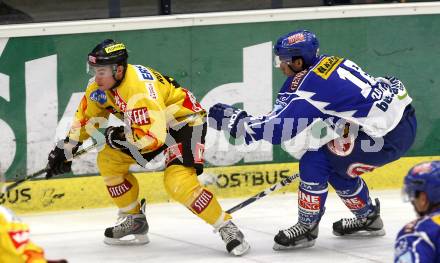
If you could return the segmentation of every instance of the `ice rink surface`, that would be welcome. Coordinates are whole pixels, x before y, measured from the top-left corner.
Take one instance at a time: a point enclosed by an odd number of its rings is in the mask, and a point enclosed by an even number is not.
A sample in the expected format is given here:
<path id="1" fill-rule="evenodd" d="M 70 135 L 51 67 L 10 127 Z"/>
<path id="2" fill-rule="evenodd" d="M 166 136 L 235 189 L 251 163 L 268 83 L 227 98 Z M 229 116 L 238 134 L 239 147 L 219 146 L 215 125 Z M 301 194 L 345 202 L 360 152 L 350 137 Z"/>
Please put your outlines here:
<path id="1" fill-rule="evenodd" d="M 274 195 L 266 197 L 234 213 L 234 221 L 242 230 L 251 246 L 250 252 L 242 257 L 233 257 L 226 253 L 225 246 L 219 235 L 213 233 L 212 228 L 183 207 L 177 203 L 155 204 L 147 205 L 147 217 L 150 227 L 150 243 L 143 246 L 108 246 L 103 243 L 103 233 L 105 228 L 114 224 L 116 220 L 116 209 L 101 209 L 21 216 L 31 227 L 31 238 L 45 249 L 48 258 L 65 258 L 70 262 L 86 263 L 93 262 L 160 262 L 164 263 L 177 262 L 306 262 L 393 262 L 393 245 L 396 234 L 403 225 L 415 218 L 411 204 L 401 202 L 400 191 L 371 191 L 372 198 L 379 197 L 381 204 L 381 213 L 387 233 L 382 237 L 356 239 L 337 237 L 332 234 L 332 223 L 343 217 L 351 217 L 352 215 L 335 194 L 330 193 L 326 203 L 326 212 L 321 222 L 319 236 L 314 247 L 304 249 L 278 252 L 272 250 L 273 238 L 279 229 L 289 227 L 297 222 L 296 193 Z M 225 209 L 230 208 L 246 198 L 219 200 Z"/>

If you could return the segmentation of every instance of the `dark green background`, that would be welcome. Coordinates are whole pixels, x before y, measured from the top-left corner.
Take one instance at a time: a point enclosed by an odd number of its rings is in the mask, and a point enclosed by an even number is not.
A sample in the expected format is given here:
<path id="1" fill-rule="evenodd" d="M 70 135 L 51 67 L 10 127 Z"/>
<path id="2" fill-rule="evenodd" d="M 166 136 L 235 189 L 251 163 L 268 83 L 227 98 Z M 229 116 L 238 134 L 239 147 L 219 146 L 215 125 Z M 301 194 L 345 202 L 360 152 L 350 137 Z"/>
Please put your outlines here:
<path id="1" fill-rule="evenodd" d="M 112 38 L 125 43 L 129 50 L 129 63 L 150 66 L 165 74 L 172 76 L 194 93 L 199 100 L 211 89 L 223 84 L 242 81 L 242 50 L 246 47 L 270 41 L 274 42 L 279 36 L 293 30 L 305 28 L 316 33 L 320 41 L 321 53 L 345 57 L 354 61 L 370 74 L 374 76 L 395 75 L 404 82 L 413 99 L 418 119 L 418 132 L 416 141 L 407 156 L 439 155 L 440 137 L 438 131 L 440 127 L 440 90 L 438 86 L 440 82 L 440 35 L 440 16 L 433 15 L 357 18 L 277 22 L 206 26 L 118 32 L 12 38 L 9 41 L 0 59 L 0 72 L 10 76 L 11 98 L 9 103 L 0 97 L 0 118 L 7 122 L 14 130 L 17 140 L 17 153 L 13 164 L 8 172 L 10 176 L 26 169 L 26 141 L 24 63 L 30 60 L 56 54 L 58 55 L 58 69 L 59 117 L 63 113 L 72 92 L 79 92 L 84 90 L 89 77 L 85 71 L 86 55 L 94 46 L 105 38 Z M 273 91 L 274 97 L 285 78 L 277 69 L 273 68 Z M 274 162 L 289 162 L 293 159 L 276 146 L 274 153 Z"/>

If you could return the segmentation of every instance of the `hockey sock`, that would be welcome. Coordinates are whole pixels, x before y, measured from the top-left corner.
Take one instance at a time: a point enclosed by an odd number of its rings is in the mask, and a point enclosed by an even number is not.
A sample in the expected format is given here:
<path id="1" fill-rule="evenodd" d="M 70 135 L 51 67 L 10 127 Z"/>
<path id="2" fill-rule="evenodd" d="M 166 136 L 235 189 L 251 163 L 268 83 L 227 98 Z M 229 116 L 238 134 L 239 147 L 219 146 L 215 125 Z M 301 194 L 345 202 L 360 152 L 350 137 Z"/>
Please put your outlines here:
<path id="1" fill-rule="evenodd" d="M 306 182 L 302 181 L 299 188 L 298 195 L 298 207 L 299 209 L 298 220 L 301 224 L 310 226 L 318 222 L 319 222 L 324 210 L 324 207 L 328 192 L 328 188 L 327 184 L 321 184 L 310 182 Z"/>
<path id="2" fill-rule="evenodd" d="M 369 196 L 369 191 L 367 186 L 362 178 L 358 177 L 350 180 L 344 180 L 344 182 L 336 182 L 333 178 L 332 183 L 333 187 L 335 188 L 338 195 L 344 203 L 357 218 L 362 218 L 366 217 L 373 211 L 373 207 L 372 202 Z"/>
<path id="3" fill-rule="evenodd" d="M 195 169 L 192 167 L 187 167 L 180 165 L 171 165 L 165 169 L 164 182 L 165 188 L 169 195 L 175 200 L 184 205 L 199 217 L 209 224 L 214 226 L 215 228 L 219 226 L 224 222 L 232 218 L 230 215 L 224 212 L 214 194 L 206 188 L 202 187 L 198 181 Z"/>
<path id="4" fill-rule="evenodd" d="M 140 207 L 138 200 L 139 188 L 138 182 L 136 178 L 131 174 L 129 173 L 124 176 L 105 177 L 104 179 L 107 186 L 108 191 L 113 201 L 119 208 L 120 212 L 130 214 L 135 214 L 139 213 Z"/>

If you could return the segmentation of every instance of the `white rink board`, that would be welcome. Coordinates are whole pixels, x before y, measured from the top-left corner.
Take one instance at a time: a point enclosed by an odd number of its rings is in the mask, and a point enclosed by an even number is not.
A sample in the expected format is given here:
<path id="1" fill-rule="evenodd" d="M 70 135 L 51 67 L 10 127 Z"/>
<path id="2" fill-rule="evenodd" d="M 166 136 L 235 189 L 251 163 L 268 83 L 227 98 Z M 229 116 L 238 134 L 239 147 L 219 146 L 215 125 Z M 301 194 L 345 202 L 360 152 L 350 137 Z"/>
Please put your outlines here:
<path id="1" fill-rule="evenodd" d="M 213 233 L 211 227 L 200 220 L 179 204 L 173 203 L 147 205 L 147 218 L 150 225 L 150 243 L 144 246 L 126 247 L 106 246 L 102 240 L 105 227 L 112 225 L 116 219 L 116 209 L 101 209 L 23 216 L 23 220 L 31 226 L 31 237 L 35 243 L 43 246 L 49 259 L 66 258 L 70 262 L 106 262 L 160 262 L 164 263 L 177 262 L 297 262 L 305 263 L 320 262 L 392 262 L 394 240 L 399 229 L 405 224 L 415 218 L 415 214 L 410 203 L 402 203 L 398 189 L 388 191 L 371 191 L 372 198 L 379 197 L 381 202 L 381 213 L 387 232 L 386 236 L 366 239 L 341 238 L 332 235 L 331 224 L 343 217 L 351 217 L 351 214 L 335 194 L 330 193 L 326 203 L 326 213 L 320 224 L 320 234 L 314 247 L 300 250 L 276 252 L 272 250 L 273 238 L 280 228 L 286 228 L 296 223 L 297 215 L 296 193 L 268 196 L 233 214 L 235 223 L 241 228 L 251 246 L 251 252 L 240 258 L 235 258 L 227 254 L 223 243 L 218 235 Z M 225 199 L 220 201 L 224 208 L 229 208 L 240 202 L 240 199 Z"/>

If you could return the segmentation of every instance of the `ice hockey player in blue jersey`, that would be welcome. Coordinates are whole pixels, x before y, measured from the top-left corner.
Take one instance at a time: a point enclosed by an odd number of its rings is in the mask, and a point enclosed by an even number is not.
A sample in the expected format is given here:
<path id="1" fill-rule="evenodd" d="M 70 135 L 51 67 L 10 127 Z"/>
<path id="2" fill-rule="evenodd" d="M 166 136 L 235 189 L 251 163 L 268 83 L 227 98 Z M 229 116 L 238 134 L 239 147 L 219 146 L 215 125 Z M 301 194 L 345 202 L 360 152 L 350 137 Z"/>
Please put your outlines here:
<path id="1" fill-rule="evenodd" d="M 410 201 L 419 217 L 419 218 L 407 224 L 398 234 L 395 245 L 395 263 L 439 263 L 440 261 L 440 161 L 433 161 L 419 164 L 412 168 L 408 173 L 404 179 L 404 186 L 403 191 L 404 197 L 404 201 Z"/>
<path id="2" fill-rule="evenodd" d="M 380 214 L 379 200 L 372 201 L 366 184 L 360 175 L 398 159 L 409 149 L 414 140 L 417 127 L 414 108 L 410 105 L 412 100 L 401 81 L 393 77 L 373 77 L 365 72 L 352 61 L 337 56 L 319 55 L 319 44 L 315 34 L 306 30 L 299 30 L 280 37 L 274 46 L 275 60 L 287 78 L 278 94 L 272 111 L 264 116 L 252 117 L 245 111 L 219 102 L 209 109 L 209 125 L 213 128 L 227 131 L 233 138 L 244 139 L 246 144 L 261 140 L 282 145 L 283 149 L 299 159 L 300 183 L 298 194 L 298 223 L 281 231 L 274 237 L 274 249 L 278 250 L 313 246 L 318 235 L 319 223 L 324 213 L 329 183 L 355 217 L 341 219 L 333 224 L 333 233 L 338 236 L 352 235 L 377 236 L 385 234 Z"/>

